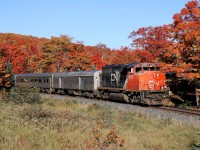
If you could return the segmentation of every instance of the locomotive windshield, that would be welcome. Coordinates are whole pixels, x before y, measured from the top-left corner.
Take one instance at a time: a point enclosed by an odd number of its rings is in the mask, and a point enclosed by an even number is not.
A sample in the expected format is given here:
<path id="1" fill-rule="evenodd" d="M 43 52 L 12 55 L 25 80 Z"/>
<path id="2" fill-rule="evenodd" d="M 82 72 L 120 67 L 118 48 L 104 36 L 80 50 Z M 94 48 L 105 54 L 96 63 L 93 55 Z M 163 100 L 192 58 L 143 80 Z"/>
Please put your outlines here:
<path id="1" fill-rule="evenodd" d="M 160 67 L 136 67 L 136 73 L 142 71 L 159 71 L 160 69 Z"/>
<path id="2" fill-rule="evenodd" d="M 155 69 L 155 67 L 150 67 L 150 71 L 154 71 Z"/>

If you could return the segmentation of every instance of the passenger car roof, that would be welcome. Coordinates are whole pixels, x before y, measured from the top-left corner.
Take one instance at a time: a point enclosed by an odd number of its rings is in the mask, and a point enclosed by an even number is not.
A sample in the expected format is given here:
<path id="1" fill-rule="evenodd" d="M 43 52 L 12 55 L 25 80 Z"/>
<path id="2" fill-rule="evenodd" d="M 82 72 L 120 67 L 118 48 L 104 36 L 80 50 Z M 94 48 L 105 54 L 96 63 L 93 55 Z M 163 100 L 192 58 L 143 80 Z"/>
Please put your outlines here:
<path id="1" fill-rule="evenodd" d="M 51 77 L 53 73 L 28 73 L 26 74 L 15 74 L 16 77 Z"/>
<path id="2" fill-rule="evenodd" d="M 99 72 L 99 70 L 94 70 L 90 71 L 82 71 L 68 72 L 55 73 L 53 76 L 56 77 L 67 77 L 74 76 L 72 77 L 77 76 L 92 76 L 97 72 Z"/>

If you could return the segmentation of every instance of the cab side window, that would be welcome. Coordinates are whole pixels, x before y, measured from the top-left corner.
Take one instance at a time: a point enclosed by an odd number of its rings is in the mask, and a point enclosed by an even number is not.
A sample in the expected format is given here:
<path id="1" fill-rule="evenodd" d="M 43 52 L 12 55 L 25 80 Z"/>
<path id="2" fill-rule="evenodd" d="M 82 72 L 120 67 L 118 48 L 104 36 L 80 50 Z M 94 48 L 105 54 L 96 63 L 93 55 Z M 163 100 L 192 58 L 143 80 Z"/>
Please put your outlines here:
<path id="1" fill-rule="evenodd" d="M 142 70 L 143 69 L 139 67 L 137 68 L 136 69 L 136 73 Z"/>

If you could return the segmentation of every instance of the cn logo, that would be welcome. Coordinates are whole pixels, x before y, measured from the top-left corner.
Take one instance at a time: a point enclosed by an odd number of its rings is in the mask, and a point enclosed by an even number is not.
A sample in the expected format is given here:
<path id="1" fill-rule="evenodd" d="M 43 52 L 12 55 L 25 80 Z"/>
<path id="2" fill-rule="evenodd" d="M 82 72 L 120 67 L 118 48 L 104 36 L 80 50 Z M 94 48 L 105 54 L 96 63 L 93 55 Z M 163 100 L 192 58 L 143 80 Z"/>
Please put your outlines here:
<path id="1" fill-rule="evenodd" d="M 153 89 L 155 85 L 159 86 L 160 84 L 160 82 L 159 81 L 155 81 L 149 80 L 149 84 L 148 82 L 149 86 L 150 87 L 148 88 Z"/>
<path id="2" fill-rule="evenodd" d="M 119 86 L 120 82 L 120 72 L 119 71 L 115 71 L 115 73 L 112 73 L 111 76 L 111 82 L 116 82 L 116 85 Z"/>

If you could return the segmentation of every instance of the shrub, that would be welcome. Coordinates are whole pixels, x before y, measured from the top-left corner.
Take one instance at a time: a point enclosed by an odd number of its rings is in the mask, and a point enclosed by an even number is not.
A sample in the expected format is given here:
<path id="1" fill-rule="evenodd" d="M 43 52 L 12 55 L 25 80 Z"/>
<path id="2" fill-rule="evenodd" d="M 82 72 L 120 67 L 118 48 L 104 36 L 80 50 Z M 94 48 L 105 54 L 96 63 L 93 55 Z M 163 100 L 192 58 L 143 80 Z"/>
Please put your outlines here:
<path id="1" fill-rule="evenodd" d="M 0 100 L 4 100 L 3 99 L 6 95 L 7 94 L 7 90 L 4 88 L 2 89 L 0 89 Z"/>
<path id="2" fill-rule="evenodd" d="M 120 137 L 118 133 L 115 131 L 115 127 L 112 127 L 106 135 L 103 135 L 103 131 L 104 125 L 103 123 L 99 122 L 96 126 L 92 127 L 92 134 L 91 132 L 92 137 L 88 140 L 86 140 L 85 144 L 87 149 L 105 149 L 109 148 L 116 149 L 124 146 L 124 138 Z"/>
<path id="3" fill-rule="evenodd" d="M 51 112 L 43 109 L 41 105 L 39 105 L 35 107 L 31 106 L 28 107 L 23 109 L 22 113 L 21 111 L 21 116 L 24 118 L 33 119 L 37 119 L 41 120 L 47 118 L 49 118 L 51 116 Z"/>
<path id="4" fill-rule="evenodd" d="M 20 87 L 15 87 L 10 90 L 3 99 L 4 101 L 9 102 L 14 102 L 16 104 L 21 104 L 25 103 L 32 104 L 41 103 L 41 97 L 39 91 L 39 89 L 35 88 L 31 88 L 27 86 L 18 86 Z"/>
<path id="5" fill-rule="evenodd" d="M 192 144 L 192 149 L 195 150 L 200 150 L 200 142 L 199 142 Z M 200 135 L 200 133 L 197 134 Z"/>
<path id="6" fill-rule="evenodd" d="M 88 113 L 93 116 L 96 116 L 96 120 L 101 120 L 105 127 L 110 127 L 112 126 L 113 116 L 114 118 L 113 114 L 113 110 L 106 106 L 102 106 L 97 104 L 91 104 L 93 105 L 89 105 L 87 109 Z"/>

